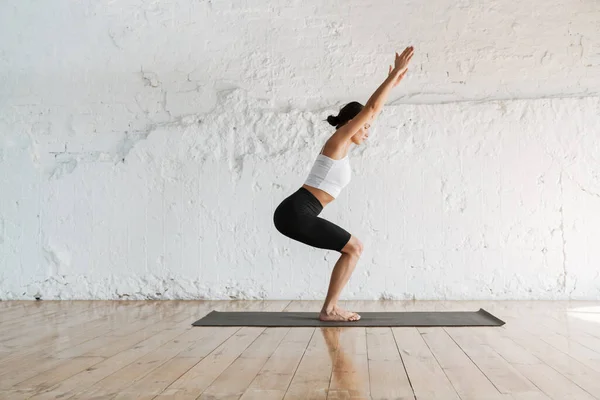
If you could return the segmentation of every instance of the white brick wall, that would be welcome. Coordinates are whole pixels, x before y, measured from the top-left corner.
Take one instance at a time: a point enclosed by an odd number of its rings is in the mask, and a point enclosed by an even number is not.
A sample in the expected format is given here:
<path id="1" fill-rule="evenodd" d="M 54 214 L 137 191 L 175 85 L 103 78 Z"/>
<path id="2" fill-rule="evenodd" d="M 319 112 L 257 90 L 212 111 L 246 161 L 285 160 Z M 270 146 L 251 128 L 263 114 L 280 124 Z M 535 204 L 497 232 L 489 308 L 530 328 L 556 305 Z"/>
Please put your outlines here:
<path id="1" fill-rule="evenodd" d="M 45 3 L 13 0 L 0 5 L 0 299 L 54 299 L 221 298 L 322 299 L 337 253 L 314 249 L 281 236 L 271 224 L 275 206 L 300 186 L 325 139 L 333 132 L 323 120 L 347 101 L 365 101 L 384 78 L 395 51 L 411 43 L 417 48 L 408 77 L 392 94 L 367 144 L 350 152 L 354 180 L 322 214 L 360 238 L 366 247 L 343 299 L 399 298 L 434 299 L 600 299 L 600 289 L 600 70 L 600 6 L 592 1 L 529 2 L 437 0 L 426 2 L 215 1 L 177 0 L 150 4 L 141 0 Z"/>

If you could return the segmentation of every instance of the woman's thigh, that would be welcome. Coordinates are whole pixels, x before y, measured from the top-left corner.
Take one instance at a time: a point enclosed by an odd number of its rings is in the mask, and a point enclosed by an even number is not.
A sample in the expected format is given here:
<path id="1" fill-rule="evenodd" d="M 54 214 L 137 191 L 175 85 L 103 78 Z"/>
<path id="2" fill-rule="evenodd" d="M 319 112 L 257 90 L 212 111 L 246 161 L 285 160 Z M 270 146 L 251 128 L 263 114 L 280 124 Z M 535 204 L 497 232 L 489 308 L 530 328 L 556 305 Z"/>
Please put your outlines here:
<path id="1" fill-rule="evenodd" d="M 317 248 L 333 250 L 340 252 L 351 238 L 351 234 L 339 226 L 325 219 L 315 216 L 306 216 L 296 223 L 294 235 L 293 239 L 297 240 L 303 243 Z"/>

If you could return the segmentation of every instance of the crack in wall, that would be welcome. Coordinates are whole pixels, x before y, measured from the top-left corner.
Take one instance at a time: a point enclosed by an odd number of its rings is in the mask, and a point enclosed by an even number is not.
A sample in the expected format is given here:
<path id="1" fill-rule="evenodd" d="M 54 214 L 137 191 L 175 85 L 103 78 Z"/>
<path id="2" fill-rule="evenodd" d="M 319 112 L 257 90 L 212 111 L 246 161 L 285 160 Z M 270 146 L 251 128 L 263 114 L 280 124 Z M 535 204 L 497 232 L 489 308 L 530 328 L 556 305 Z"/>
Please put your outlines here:
<path id="1" fill-rule="evenodd" d="M 573 177 L 568 174 L 567 173 L 568 178 L 579 187 L 580 190 L 594 197 L 600 198 L 600 193 L 597 193 L 583 187 L 577 180 L 573 179 Z"/>
<path id="2" fill-rule="evenodd" d="M 565 233 L 564 226 L 564 210 L 563 212 L 564 204 L 564 199 L 563 176 L 563 171 L 561 171 L 559 177 L 559 183 L 561 198 L 561 203 L 559 211 L 560 211 L 561 219 L 559 228 L 561 232 L 562 248 L 562 254 L 563 258 L 562 263 L 563 272 L 560 283 L 560 286 L 563 292 L 566 292 L 567 278 L 568 275 L 566 263 L 567 262 L 566 247 Z"/>

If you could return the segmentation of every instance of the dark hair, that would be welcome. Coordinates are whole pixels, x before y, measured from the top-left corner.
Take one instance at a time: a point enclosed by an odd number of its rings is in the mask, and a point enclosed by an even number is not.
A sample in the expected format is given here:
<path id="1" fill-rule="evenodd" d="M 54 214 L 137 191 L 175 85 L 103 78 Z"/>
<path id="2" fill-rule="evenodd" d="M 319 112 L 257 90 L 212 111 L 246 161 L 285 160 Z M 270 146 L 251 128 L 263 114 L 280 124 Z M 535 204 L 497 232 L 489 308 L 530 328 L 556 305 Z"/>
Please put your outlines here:
<path id="1" fill-rule="evenodd" d="M 361 103 L 354 101 L 347 104 L 342 108 L 337 116 L 329 115 L 326 121 L 331 125 L 336 127 L 336 129 L 347 123 L 360 113 L 364 107 Z"/>

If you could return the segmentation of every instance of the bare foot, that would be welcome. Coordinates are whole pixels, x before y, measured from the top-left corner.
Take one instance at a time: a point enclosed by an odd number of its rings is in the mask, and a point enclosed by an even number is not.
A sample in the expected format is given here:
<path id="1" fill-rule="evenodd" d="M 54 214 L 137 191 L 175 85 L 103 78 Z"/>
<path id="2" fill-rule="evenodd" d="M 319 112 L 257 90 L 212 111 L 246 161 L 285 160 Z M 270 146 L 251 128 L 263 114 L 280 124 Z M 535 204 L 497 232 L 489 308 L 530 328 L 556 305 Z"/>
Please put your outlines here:
<path id="1" fill-rule="evenodd" d="M 344 310 L 337 306 L 334 306 L 330 312 L 326 312 L 326 310 L 322 310 L 318 318 L 322 321 L 357 321 L 361 319 L 360 315 L 354 312 L 351 312 Z"/>

